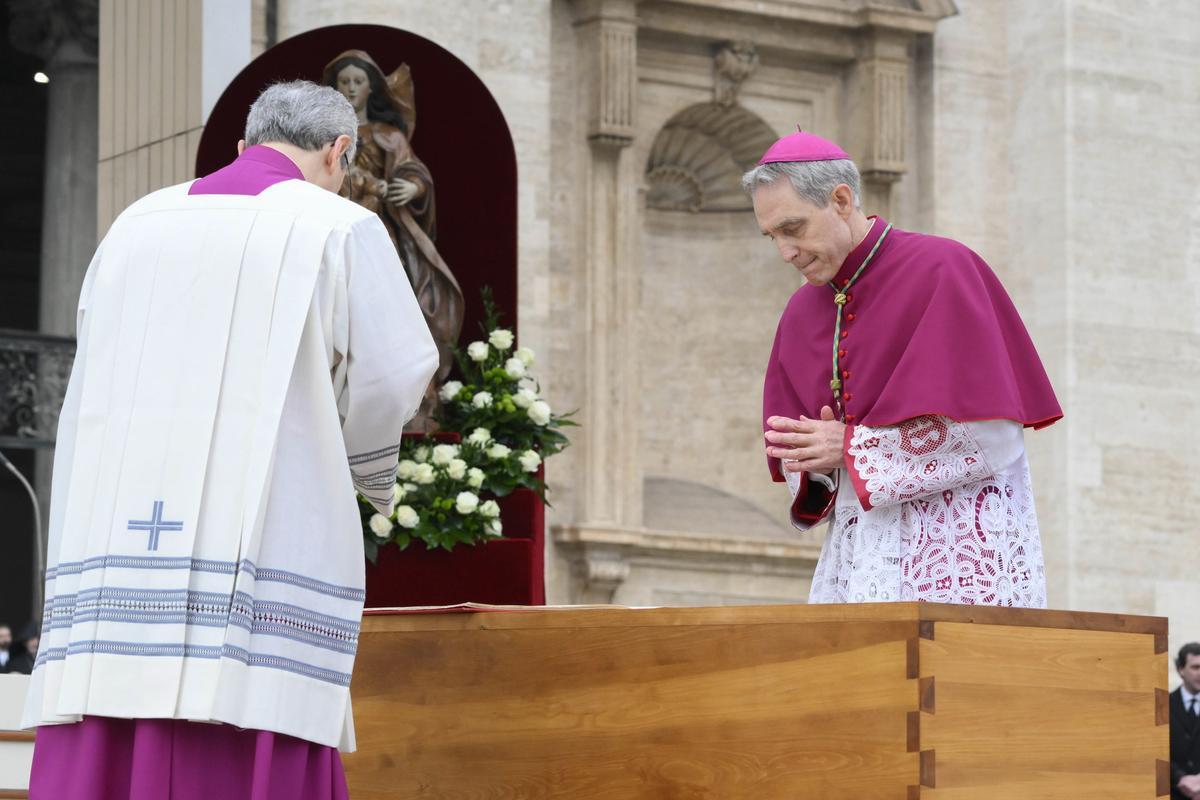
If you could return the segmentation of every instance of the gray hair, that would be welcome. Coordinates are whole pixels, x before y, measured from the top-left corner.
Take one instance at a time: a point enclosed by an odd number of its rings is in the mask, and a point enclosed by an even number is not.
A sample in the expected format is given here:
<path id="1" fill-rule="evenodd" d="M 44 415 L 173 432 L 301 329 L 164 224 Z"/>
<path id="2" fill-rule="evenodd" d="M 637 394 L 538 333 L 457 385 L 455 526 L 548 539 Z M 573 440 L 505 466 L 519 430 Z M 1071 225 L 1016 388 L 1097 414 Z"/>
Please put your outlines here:
<path id="1" fill-rule="evenodd" d="M 787 178 L 798 195 L 821 208 L 828 206 L 833 191 L 839 184 L 846 184 L 851 190 L 855 207 L 861 208 L 861 180 L 859 172 L 854 162 L 848 159 L 834 160 L 775 162 L 758 165 L 744 174 L 741 181 L 743 190 L 752 195 L 758 186 L 772 184 L 783 178 Z"/>
<path id="2" fill-rule="evenodd" d="M 350 145 L 345 154 L 349 164 L 353 162 L 356 153 L 358 121 L 356 113 L 348 99 L 335 89 L 306 81 L 299 80 L 272 84 L 263 91 L 251 106 L 246 122 L 244 137 L 247 146 L 273 142 L 284 142 L 308 151 L 317 151 L 343 135 L 350 136 Z"/>

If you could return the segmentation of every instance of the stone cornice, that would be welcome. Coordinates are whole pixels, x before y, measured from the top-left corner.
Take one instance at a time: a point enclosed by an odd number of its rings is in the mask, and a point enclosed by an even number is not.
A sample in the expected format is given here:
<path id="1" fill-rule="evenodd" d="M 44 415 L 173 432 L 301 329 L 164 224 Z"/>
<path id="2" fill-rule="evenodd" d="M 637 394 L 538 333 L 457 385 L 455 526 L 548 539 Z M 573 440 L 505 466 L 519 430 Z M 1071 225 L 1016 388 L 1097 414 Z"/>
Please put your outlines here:
<path id="1" fill-rule="evenodd" d="M 593 525 L 589 526 L 566 526 L 555 528 L 552 534 L 556 545 L 589 549 L 621 551 L 625 558 L 632 559 L 669 557 L 673 559 L 686 558 L 733 560 L 769 560 L 778 562 L 782 566 L 814 565 L 820 553 L 820 543 L 804 541 L 791 542 L 774 540 L 742 538 L 736 539 L 682 532 L 649 530 L 644 528 Z"/>
<path id="2" fill-rule="evenodd" d="M 572 0 L 576 26 L 602 19 L 613 21 L 636 22 L 636 8 L 639 0 Z"/>
<path id="3" fill-rule="evenodd" d="M 566 559 L 577 582 L 576 602 L 611 603 L 623 584 L 630 579 L 635 570 L 674 571 L 781 577 L 787 579 L 811 577 L 820 553 L 820 545 L 816 543 L 721 537 L 670 531 L 656 531 L 638 527 L 595 524 L 557 527 L 551 532 L 558 550 Z"/>
<path id="4" fill-rule="evenodd" d="M 957 13 L 953 0 L 917 0 L 905 5 L 879 0 L 641 0 L 637 7 L 639 35 L 678 37 L 706 40 L 745 39 L 764 49 L 795 53 L 806 58 L 842 63 L 858 58 L 860 37 L 865 33 L 891 32 L 905 39 L 918 34 L 932 34 L 940 20 Z"/>
<path id="5" fill-rule="evenodd" d="M 939 20 L 958 14 L 954 0 L 913 0 L 909 2 L 897 2 L 893 0 L 641 0 L 639 14 L 654 6 L 708 9 L 722 12 L 741 13 L 782 21 L 797 21 L 834 27 L 855 29 L 867 27 L 889 28 L 917 33 L 932 33 Z"/>

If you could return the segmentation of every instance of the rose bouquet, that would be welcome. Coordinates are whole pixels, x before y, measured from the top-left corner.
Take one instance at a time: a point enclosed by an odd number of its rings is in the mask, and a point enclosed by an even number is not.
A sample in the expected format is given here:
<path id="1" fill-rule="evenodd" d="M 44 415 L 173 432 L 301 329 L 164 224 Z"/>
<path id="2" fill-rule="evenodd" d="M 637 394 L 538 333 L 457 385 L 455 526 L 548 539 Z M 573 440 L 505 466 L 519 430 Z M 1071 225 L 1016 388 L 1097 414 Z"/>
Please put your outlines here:
<path id="1" fill-rule="evenodd" d="M 524 347 L 515 348 L 514 332 L 499 326 L 499 314 L 486 289 L 483 294 L 485 313 L 484 338 L 455 352 L 461 380 L 448 381 L 440 390 L 442 405 L 436 417 L 440 430 L 461 434 L 460 444 L 438 443 L 434 437 L 407 438 L 402 442 L 396 488 L 396 511 L 390 518 L 375 512 L 365 499 L 359 498 L 367 557 L 374 561 L 379 546 L 394 541 L 402 550 L 417 538 L 429 547 L 450 550 L 457 544 L 472 544 L 503 535 L 498 499 L 521 487 L 536 491 L 544 501 L 546 488 L 540 476 L 542 461 L 570 444 L 561 428 L 575 425 L 568 415 L 557 415 L 540 395 L 540 386 L 530 372 L 536 361 L 534 351 Z"/>

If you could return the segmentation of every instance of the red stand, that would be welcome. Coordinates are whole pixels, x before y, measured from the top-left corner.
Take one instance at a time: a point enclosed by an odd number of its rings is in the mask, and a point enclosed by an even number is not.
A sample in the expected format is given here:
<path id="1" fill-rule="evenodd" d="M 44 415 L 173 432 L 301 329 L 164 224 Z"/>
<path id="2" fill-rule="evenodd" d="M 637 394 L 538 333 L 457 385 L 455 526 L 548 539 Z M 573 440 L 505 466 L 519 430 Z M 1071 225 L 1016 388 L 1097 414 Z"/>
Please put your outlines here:
<path id="1" fill-rule="evenodd" d="M 518 488 L 509 496 L 499 499 L 504 536 L 474 546 L 460 545 L 451 551 L 426 549 L 424 542 L 414 541 L 405 551 L 392 544 L 379 548 L 377 564 L 366 563 L 366 607 L 449 605 L 471 602 L 501 605 L 544 605 L 544 505 L 535 492 Z"/>

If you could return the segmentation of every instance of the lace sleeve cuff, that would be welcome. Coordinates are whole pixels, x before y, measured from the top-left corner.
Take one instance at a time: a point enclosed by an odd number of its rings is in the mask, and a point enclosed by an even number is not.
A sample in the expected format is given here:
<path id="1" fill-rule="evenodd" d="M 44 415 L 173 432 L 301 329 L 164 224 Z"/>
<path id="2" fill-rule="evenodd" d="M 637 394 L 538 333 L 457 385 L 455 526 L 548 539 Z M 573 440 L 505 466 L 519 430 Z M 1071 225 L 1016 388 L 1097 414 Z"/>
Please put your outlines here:
<path id="1" fill-rule="evenodd" d="M 924 416 L 911 419 L 894 426 L 847 426 L 844 439 L 845 461 L 856 493 L 864 510 L 901 503 L 935 495 L 987 477 L 991 471 L 969 425 L 938 416 Z"/>

